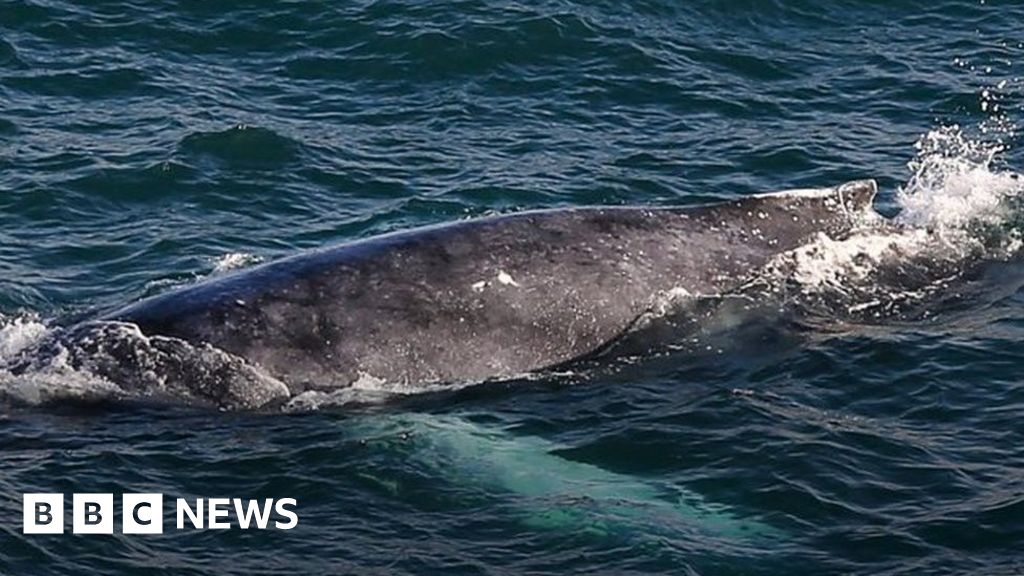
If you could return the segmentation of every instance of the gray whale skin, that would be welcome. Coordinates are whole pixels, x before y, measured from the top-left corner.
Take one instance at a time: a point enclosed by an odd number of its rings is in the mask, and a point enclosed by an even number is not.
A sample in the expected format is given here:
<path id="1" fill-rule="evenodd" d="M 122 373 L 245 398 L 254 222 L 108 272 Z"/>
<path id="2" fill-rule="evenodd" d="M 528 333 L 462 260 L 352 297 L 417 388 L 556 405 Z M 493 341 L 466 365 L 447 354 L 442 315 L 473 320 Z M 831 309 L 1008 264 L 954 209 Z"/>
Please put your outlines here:
<path id="1" fill-rule="evenodd" d="M 513 377 L 591 356 L 622 336 L 668 294 L 725 294 L 737 289 L 774 256 L 807 243 L 823 233 L 835 239 L 847 236 L 866 218 L 877 217 L 871 206 L 877 187 L 870 179 L 827 188 L 756 195 L 718 204 L 681 208 L 603 207 L 543 210 L 472 219 L 393 233 L 308 252 L 233 273 L 141 301 L 86 323 L 90 344 L 73 347 L 74 360 L 113 382 L 150 377 L 161 370 L 177 372 L 189 392 L 226 408 L 254 408 L 281 401 L 307 390 L 331 390 L 368 382 L 413 388 L 433 383 L 472 382 Z M 100 326 L 136 325 L 146 351 L 102 342 Z M 240 380 L 224 374 L 244 368 L 252 373 Z M 85 358 L 103 352 L 104 360 Z"/>

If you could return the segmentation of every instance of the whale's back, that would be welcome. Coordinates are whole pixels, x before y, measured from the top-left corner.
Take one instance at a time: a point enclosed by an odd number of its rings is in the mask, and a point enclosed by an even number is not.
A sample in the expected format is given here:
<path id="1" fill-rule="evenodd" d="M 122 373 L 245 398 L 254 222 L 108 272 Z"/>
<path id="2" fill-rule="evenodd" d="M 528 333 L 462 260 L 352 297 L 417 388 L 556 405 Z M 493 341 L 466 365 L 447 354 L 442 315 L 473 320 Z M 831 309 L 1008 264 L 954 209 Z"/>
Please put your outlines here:
<path id="1" fill-rule="evenodd" d="M 847 185 L 827 192 L 754 197 L 719 205 L 688 208 L 590 208 L 528 212 L 473 220 L 386 235 L 299 255 L 149 299 L 111 314 L 108 319 L 137 323 L 142 332 L 208 344 L 256 364 L 297 390 L 345 386 L 360 382 L 387 382 L 397 386 L 508 377 L 564 363 L 593 353 L 629 330 L 633 323 L 668 294 L 711 295 L 727 293 L 775 253 L 798 246 L 817 233 L 841 234 L 855 224 L 853 216 L 875 192 L 872 183 Z"/>

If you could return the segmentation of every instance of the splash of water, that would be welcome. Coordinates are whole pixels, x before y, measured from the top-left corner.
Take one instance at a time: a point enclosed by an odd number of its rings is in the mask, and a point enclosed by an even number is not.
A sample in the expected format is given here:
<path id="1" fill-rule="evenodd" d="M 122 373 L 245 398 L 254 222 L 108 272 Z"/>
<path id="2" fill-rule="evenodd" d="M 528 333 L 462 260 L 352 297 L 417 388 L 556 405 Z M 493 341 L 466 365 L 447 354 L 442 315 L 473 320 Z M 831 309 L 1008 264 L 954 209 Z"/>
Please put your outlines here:
<path id="1" fill-rule="evenodd" d="M 896 199 L 901 212 L 891 221 L 870 222 L 847 238 L 831 238 L 822 234 L 813 242 L 776 257 L 763 272 L 766 284 L 785 301 L 828 315 L 888 318 L 943 292 L 980 262 L 1011 259 L 1022 251 L 1022 227 L 1018 225 L 1024 193 L 1024 182 L 1016 172 L 997 168 L 1001 156 L 1007 148 L 1002 139 L 970 138 L 960 126 L 952 125 L 931 130 L 916 143 L 917 155 L 907 164 L 911 175 L 906 185 L 897 190 Z"/>
<path id="2" fill-rule="evenodd" d="M 932 228 L 945 233 L 956 233 L 981 225 L 1001 226 L 1008 218 L 1013 207 L 1009 201 L 1021 194 L 1022 183 L 1017 172 L 996 170 L 995 166 L 1000 154 L 1006 151 L 1006 145 L 1000 141 L 990 141 L 969 138 L 959 125 L 951 125 L 932 130 L 916 143 L 917 155 L 907 164 L 912 174 L 907 184 L 898 191 L 897 200 L 902 210 L 897 220 L 911 227 Z"/>
<path id="3" fill-rule="evenodd" d="M 215 260 L 214 263 L 213 274 L 221 274 L 257 264 L 261 262 L 263 258 L 250 253 L 234 252 L 225 254 Z"/>
<path id="4" fill-rule="evenodd" d="M 30 315 L 14 317 L 6 317 L 0 313 L 0 365 L 23 350 L 42 340 L 50 330 L 36 315 Z"/>
<path id="5" fill-rule="evenodd" d="M 66 354 L 56 354 L 44 365 L 30 373 L 16 374 L 4 367 L 16 360 L 22 352 L 29 350 L 45 341 L 54 331 L 33 313 L 20 316 L 10 317 L 0 315 L 0 402 L 12 402 L 23 405 L 37 405 L 67 400 L 92 401 L 116 398 L 125 395 L 121 388 L 86 371 L 76 370 L 70 365 Z"/>

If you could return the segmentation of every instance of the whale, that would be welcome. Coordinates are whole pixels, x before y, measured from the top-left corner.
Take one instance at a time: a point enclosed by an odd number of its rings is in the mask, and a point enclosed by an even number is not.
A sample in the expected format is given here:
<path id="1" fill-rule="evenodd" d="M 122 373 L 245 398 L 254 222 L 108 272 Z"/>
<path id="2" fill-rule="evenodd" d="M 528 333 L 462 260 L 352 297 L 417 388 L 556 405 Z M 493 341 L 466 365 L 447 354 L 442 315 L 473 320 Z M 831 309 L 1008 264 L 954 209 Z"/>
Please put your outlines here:
<path id="1" fill-rule="evenodd" d="M 557 208 L 480 217 L 390 233 L 313 250 L 203 281 L 105 312 L 61 331 L 16 362 L 15 370 L 30 369 L 59 356 L 76 369 L 83 369 L 127 390 L 184 395 L 226 409 L 249 409 L 277 405 L 303 393 L 378 385 L 417 391 L 439 383 L 473 383 L 514 378 L 605 354 L 618 341 L 650 321 L 667 302 L 725 295 L 739 291 L 774 257 L 823 235 L 840 240 L 879 216 L 871 206 L 878 189 L 874 180 L 858 180 L 831 187 L 758 194 L 706 205 L 671 207 L 634 206 Z"/>

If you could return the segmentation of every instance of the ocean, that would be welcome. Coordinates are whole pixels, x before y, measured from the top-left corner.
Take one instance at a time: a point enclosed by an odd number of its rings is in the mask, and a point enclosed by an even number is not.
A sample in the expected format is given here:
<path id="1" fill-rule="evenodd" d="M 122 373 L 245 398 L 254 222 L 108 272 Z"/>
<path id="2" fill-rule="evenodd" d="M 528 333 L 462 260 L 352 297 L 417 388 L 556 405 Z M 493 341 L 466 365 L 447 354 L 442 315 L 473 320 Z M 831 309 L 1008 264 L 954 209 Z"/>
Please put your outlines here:
<path id="1" fill-rule="evenodd" d="M 1020 574 L 1024 569 L 1024 187 L 1015 170 L 1024 163 L 1019 126 L 1024 114 L 1024 4 L 1007 0 L 700 0 L 574 1 L 394 0 L 253 2 L 0 0 L 0 366 L 24 355 L 55 330 L 89 315 L 309 249 L 419 226 L 532 209 L 603 205 L 698 206 L 776 190 L 823 187 L 873 177 L 880 187 L 874 206 L 899 227 L 873 230 L 850 243 L 822 237 L 772 270 L 783 313 L 731 322 L 666 350 L 498 382 L 396 390 L 364 382 L 357 393 L 290 404 L 286 410 L 226 411 L 137 395 L 55 358 L 48 369 L 26 374 L 0 369 L 0 574 L 488 574 Z M 123 534 L 119 516 L 111 535 L 71 534 L 72 493 L 160 493 L 166 504 L 164 534 Z M 293 529 L 178 529 L 173 522 L 177 498 L 295 499 Z M 22 507 L 25 493 L 64 493 L 67 522 L 64 535 L 23 534 Z"/>

